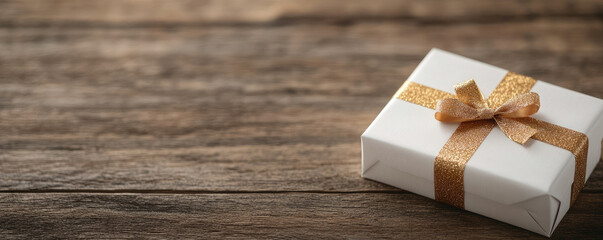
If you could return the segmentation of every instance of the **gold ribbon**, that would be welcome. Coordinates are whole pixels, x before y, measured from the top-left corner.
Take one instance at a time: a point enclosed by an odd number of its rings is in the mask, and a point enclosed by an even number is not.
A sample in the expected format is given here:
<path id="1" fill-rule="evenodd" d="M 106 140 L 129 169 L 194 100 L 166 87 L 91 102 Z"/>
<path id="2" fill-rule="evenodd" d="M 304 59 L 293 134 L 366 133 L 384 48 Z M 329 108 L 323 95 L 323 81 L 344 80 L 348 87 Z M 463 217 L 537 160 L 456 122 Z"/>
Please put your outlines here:
<path id="1" fill-rule="evenodd" d="M 540 106 L 538 94 L 532 92 L 515 96 L 497 108 L 491 108 L 484 99 L 475 82 L 472 79 L 455 85 L 456 98 L 446 98 L 439 100 L 436 106 L 436 111 L 435 118 L 440 121 L 445 122 L 466 122 L 478 120 L 494 119 L 503 132 L 511 139 L 519 143 L 523 144 L 538 131 L 514 119 L 527 117 L 537 112 Z"/>
<path id="2" fill-rule="evenodd" d="M 435 199 L 460 208 L 464 208 L 464 173 L 465 165 L 494 127 L 498 125 L 505 134 L 513 141 L 523 144 L 530 138 L 544 142 L 567 150 L 573 153 L 575 160 L 575 167 L 574 180 L 571 191 L 571 205 L 575 202 L 578 194 L 584 186 L 586 171 L 586 164 L 588 149 L 588 139 L 585 134 L 556 125 L 529 117 L 538 111 L 540 105 L 538 94 L 528 92 L 537 81 L 532 78 L 514 73 L 509 71 L 487 99 L 484 98 L 473 80 L 463 82 L 455 86 L 455 95 L 407 80 L 394 96 L 399 99 L 436 110 L 435 118 L 444 122 L 460 122 L 459 126 L 437 155 L 434 164 L 434 183 Z"/>

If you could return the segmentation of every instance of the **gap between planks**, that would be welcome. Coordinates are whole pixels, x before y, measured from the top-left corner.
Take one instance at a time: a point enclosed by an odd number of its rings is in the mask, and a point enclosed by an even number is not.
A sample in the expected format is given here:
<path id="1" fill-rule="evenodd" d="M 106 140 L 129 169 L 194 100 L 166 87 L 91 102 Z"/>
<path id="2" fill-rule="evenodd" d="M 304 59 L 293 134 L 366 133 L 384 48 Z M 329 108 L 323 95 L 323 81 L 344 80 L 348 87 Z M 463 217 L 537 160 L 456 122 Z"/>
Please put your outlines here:
<path id="1" fill-rule="evenodd" d="M 146 190 L 142 189 L 118 189 L 114 190 L 94 189 L 40 189 L 38 190 L 35 189 L 31 190 L 0 190 L 0 194 L 9 193 L 28 193 L 26 194 L 37 193 L 43 194 L 46 193 L 77 193 L 122 194 L 186 194 L 191 195 L 214 194 L 287 194 L 291 193 L 296 194 L 300 193 L 319 194 L 364 194 L 362 193 L 371 194 L 415 194 L 407 191 L 394 189 L 390 190 L 340 191 L 316 190 L 255 190 L 253 191 L 237 190 L 215 191 L 211 190 L 181 190 L 159 189 Z M 603 190 L 585 190 L 580 193 L 600 194 L 603 193 Z"/>
<path id="2" fill-rule="evenodd" d="M 188 194 L 192 195 L 199 194 L 282 194 L 293 193 L 330 194 L 351 194 L 374 193 L 397 194 L 413 194 L 409 192 L 401 190 L 377 190 L 355 191 L 339 191 L 317 190 L 299 190 L 301 191 L 291 190 L 275 191 L 271 190 L 261 191 L 263 190 L 255 191 L 248 191 L 242 190 L 228 191 L 196 190 L 181 190 L 159 189 L 150 190 L 128 189 L 105 190 L 101 189 L 41 189 L 37 190 L 33 189 L 34 190 L 0 190 L 0 194 L 7 193 L 105 193 L 110 194 L 114 193 L 119 194 L 125 193 L 144 194 Z"/>
<path id="3" fill-rule="evenodd" d="M 77 21 L 55 22 L 40 22 L 34 21 L 30 22 L 0 21 L 0 28 L 10 29 L 11 28 L 53 28 L 76 29 L 134 29 L 157 28 L 168 28 L 172 29 L 187 28 L 214 27 L 240 27 L 251 28 L 255 27 L 260 28 L 289 26 L 300 25 L 314 25 L 351 26 L 356 24 L 369 23 L 398 23 L 402 22 L 420 25 L 438 25 L 443 26 L 456 25 L 479 24 L 481 25 L 503 23 L 523 23 L 532 22 L 540 20 L 555 20 L 559 21 L 563 20 L 578 21 L 596 21 L 600 19 L 596 16 L 564 15 L 557 16 L 521 17 L 507 19 L 503 17 L 499 18 L 456 19 L 448 19 L 444 20 L 434 19 L 426 19 L 403 17 L 370 17 L 348 18 L 341 19 L 333 18 L 317 18 L 291 17 L 281 18 L 267 22 L 179 22 L 175 23 L 169 22 L 142 22 L 120 23 L 114 23 L 98 21 Z"/>

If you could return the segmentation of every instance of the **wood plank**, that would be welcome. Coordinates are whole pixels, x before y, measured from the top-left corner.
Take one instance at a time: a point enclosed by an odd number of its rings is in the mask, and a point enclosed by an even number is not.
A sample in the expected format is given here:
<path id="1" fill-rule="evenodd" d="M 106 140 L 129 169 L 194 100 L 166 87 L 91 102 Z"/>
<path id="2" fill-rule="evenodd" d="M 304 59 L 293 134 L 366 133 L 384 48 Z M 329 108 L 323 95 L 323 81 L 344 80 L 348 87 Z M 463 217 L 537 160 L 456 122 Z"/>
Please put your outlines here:
<path id="1" fill-rule="evenodd" d="M 554 16 L 599 16 L 603 11 L 603 2 L 595 0 L 572 1 L 568 0 L 549 1 L 543 0 L 515 1 L 476 0 L 464 0 L 451 2 L 434 0 L 420 1 L 410 1 L 378 0 L 369 2 L 354 0 L 316 0 L 294 1 L 262 0 L 252 2 L 241 0 L 202 1 L 180 0 L 165 1 L 155 0 L 90 0 L 86 1 L 68 0 L 27 0 L 23 1 L 0 1 L 0 24 L 29 24 L 34 23 L 48 25 L 70 23 L 116 23 L 120 24 L 137 23 L 176 23 L 180 24 L 189 23 L 271 22 L 292 19 L 334 19 L 350 21 L 392 18 L 447 22 L 452 21 L 481 21 L 488 20 L 507 21 L 519 18 L 528 18 Z"/>
<path id="2" fill-rule="evenodd" d="M 321 146 L 301 144 L 280 146 L 246 145 L 230 147 L 190 147 L 184 148 L 148 149 L 102 150 L 98 152 L 82 150 L 34 150 L 4 151 L 0 156 L 0 191 L 53 190 L 176 190 L 199 191 L 325 191 L 334 192 L 379 191 L 401 191 L 383 184 L 360 178 L 360 148 L 358 143 Z M 600 162 L 586 184 L 584 192 L 600 192 L 603 188 L 603 162 Z M 171 142 L 176 145 L 180 142 Z"/>
<path id="3" fill-rule="evenodd" d="M 348 238 L 360 239 L 393 238 L 430 239 L 445 237 L 451 239 L 543 239 L 534 233 L 472 213 L 464 211 L 412 194 L 378 194 L 374 193 L 330 194 L 297 193 L 275 194 L 72 194 L 50 193 L 46 194 L 0 194 L 0 233 L 3 237 L 36 238 L 197 238 L 222 238 L 226 237 L 247 238 Z M 603 234 L 600 224 L 603 220 L 603 209 L 599 207 L 603 202 L 599 194 L 582 194 L 563 220 L 554 234 L 552 239 L 593 239 Z"/>
<path id="4" fill-rule="evenodd" d="M 362 23 L 348 25 L 308 24 L 264 27 L 250 26 L 188 27 L 94 28 L 33 27 L 21 28 L 0 28 L 2 72 L 2 83 L 27 83 L 32 84 L 66 82 L 80 86 L 135 87 L 158 91 L 164 89 L 172 91 L 196 90 L 206 94 L 220 90 L 238 90 L 243 93 L 262 95 L 267 89 L 289 93 L 282 88 L 303 88 L 304 92 L 291 93 L 355 94 L 352 96 L 376 96 L 393 84 L 398 85 L 413 69 L 430 48 L 437 47 L 556 83 L 574 87 L 592 95 L 601 96 L 599 80 L 603 33 L 603 23 L 589 19 L 554 19 L 501 23 L 470 23 L 453 25 L 406 22 Z M 361 89 L 354 88 L 350 83 L 363 84 Z M 368 81 L 375 87 L 365 89 Z M 344 87 L 352 92 L 338 92 Z M 269 88 L 268 83 L 276 85 Z"/>
<path id="5" fill-rule="evenodd" d="M 206 191 L 393 191 L 390 187 L 361 179 L 359 136 L 432 45 L 453 51 L 597 97 L 603 98 L 603 45 L 603 23 L 599 21 L 550 19 L 521 22 L 446 25 L 387 22 L 344 25 L 318 24 L 295 24 L 283 26 L 233 26 L 162 28 L 78 28 L 62 27 L 0 28 L 0 153 L 0 189 L 10 191 L 41 189 L 82 189 L 86 190 L 169 189 Z M 603 190 L 603 170 L 599 166 L 584 190 L 594 192 Z"/>

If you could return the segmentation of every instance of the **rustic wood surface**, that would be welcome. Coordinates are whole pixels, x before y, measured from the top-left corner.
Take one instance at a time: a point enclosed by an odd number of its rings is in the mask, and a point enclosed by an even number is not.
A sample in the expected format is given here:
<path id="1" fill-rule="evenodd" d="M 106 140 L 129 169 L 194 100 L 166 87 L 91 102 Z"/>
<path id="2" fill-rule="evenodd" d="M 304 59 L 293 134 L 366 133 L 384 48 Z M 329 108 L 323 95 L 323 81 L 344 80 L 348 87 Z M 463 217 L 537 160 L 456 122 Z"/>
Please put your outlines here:
<path id="1" fill-rule="evenodd" d="M 603 99 L 603 1 L 489 1 L 465 0 L 456 2 L 424 1 L 240 1 L 236 0 L 216 1 L 46 1 L 29 0 L 0 2 L 0 238 L 174 238 L 234 237 L 239 238 L 403 238 L 422 239 L 445 238 L 544 238 L 536 234 L 360 177 L 360 135 L 431 47 L 441 48 Z M 596 239 L 603 235 L 603 168 L 601 162 L 587 183 L 585 189 L 552 237 L 556 239 Z"/>

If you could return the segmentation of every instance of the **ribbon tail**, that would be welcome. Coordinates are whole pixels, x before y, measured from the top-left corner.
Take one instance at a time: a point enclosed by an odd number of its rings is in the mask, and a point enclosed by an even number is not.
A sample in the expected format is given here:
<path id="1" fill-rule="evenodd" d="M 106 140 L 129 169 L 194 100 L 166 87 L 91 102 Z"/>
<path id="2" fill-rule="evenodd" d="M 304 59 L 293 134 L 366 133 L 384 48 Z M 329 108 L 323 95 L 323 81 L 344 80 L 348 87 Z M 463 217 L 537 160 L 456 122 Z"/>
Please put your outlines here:
<path id="1" fill-rule="evenodd" d="M 498 116 L 493 117 L 499 127 L 508 138 L 518 143 L 523 144 L 531 137 L 536 134 L 538 130 L 527 125 L 521 122 L 511 118 L 507 118 Z"/>

